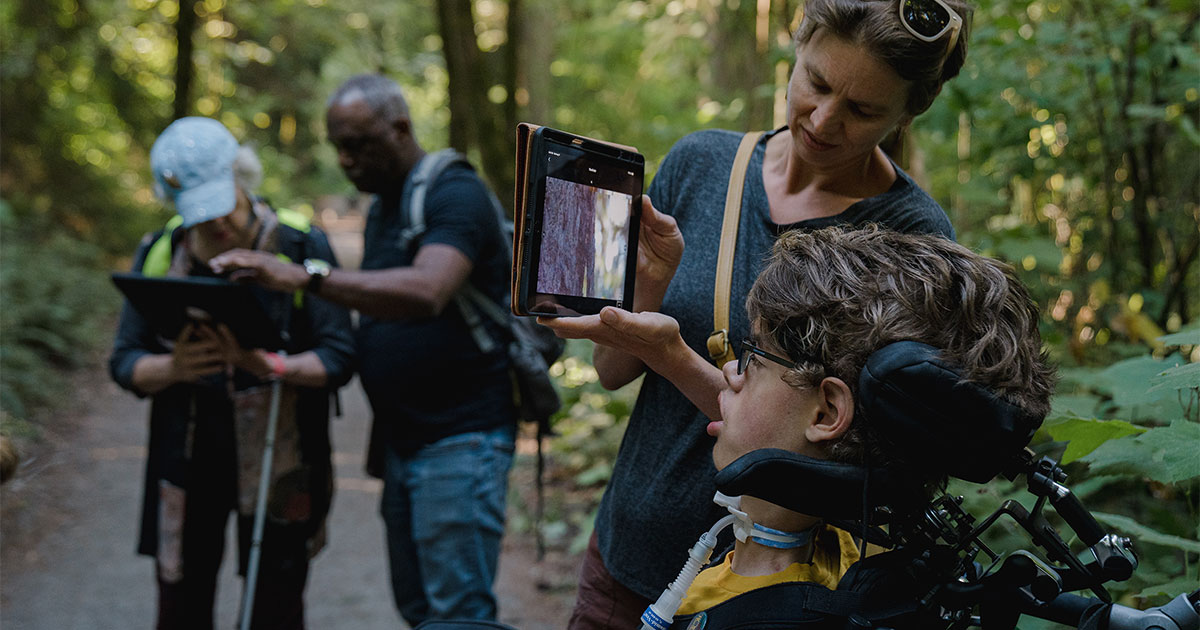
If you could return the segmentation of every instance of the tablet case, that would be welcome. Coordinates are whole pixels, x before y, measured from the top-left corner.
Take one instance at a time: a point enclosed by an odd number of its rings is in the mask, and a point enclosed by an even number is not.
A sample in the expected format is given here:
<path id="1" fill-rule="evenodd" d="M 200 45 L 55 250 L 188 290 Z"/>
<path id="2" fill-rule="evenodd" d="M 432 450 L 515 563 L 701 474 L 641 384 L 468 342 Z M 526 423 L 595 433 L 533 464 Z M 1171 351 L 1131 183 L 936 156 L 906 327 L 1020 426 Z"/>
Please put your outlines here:
<path id="1" fill-rule="evenodd" d="M 284 345 L 281 333 L 252 287 L 216 278 L 178 278 L 148 277 L 138 273 L 112 273 L 112 281 L 156 333 L 167 339 L 175 340 L 188 322 L 194 320 L 194 308 L 211 315 L 212 321 L 227 325 L 243 348 L 282 349 Z"/>
<path id="2" fill-rule="evenodd" d="M 526 200 L 529 194 L 530 154 L 533 136 L 541 125 L 523 122 L 517 125 L 516 134 L 516 159 L 514 213 L 513 254 L 510 281 L 511 308 L 514 314 L 520 314 L 519 298 L 519 286 L 521 274 L 520 267 L 525 254 L 524 225 L 526 210 Z M 640 152 L 635 147 L 591 138 L 584 136 L 577 136 L 587 140 L 615 147 L 636 153 Z"/>

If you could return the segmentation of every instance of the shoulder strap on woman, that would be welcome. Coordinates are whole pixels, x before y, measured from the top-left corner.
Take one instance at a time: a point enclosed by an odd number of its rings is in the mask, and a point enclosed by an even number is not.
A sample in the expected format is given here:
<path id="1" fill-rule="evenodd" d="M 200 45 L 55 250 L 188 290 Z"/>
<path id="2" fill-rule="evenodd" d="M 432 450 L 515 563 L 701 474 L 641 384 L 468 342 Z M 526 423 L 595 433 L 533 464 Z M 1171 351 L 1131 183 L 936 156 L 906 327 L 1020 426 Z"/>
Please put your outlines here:
<path id="1" fill-rule="evenodd" d="M 754 149 L 763 131 L 745 133 L 734 158 L 727 191 L 715 281 L 714 302 L 714 329 L 706 341 L 710 357 L 719 368 L 735 357 L 729 337 L 729 317 L 731 282 L 734 254 L 736 247 L 745 176 Z"/>

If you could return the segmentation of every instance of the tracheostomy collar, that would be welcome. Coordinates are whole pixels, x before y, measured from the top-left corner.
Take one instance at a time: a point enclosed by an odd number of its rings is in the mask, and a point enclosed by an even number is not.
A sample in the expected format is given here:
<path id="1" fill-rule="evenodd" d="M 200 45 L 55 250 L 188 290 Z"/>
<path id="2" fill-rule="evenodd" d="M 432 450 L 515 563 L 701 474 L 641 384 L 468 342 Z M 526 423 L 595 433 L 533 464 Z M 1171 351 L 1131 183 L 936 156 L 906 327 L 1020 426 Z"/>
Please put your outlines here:
<path id="1" fill-rule="evenodd" d="M 713 500 L 716 504 L 726 508 L 734 518 L 733 527 L 735 538 L 740 542 L 752 542 L 765 546 L 780 549 L 790 549 L 802 547 L 811 542 L 818 528 L 816 526 L 801 532 L 788 532 L 767 527 L 754 522 L 746 513 L 740 509 L 741 496 L 730 497 L 718 491 L 715 495 Z"/>

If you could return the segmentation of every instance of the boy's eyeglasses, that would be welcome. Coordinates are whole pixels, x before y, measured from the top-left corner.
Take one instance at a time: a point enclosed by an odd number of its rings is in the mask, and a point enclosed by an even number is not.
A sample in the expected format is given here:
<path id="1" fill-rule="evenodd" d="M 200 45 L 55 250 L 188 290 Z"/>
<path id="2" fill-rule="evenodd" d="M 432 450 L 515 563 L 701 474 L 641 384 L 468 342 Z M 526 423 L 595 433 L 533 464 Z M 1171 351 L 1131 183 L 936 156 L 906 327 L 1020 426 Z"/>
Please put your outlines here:
<path id="1" fill-rule="evenodd" d="M 942 0 L 899 0 L 899 15 L 901 23 L 912 35 L 926 42 L 933 42 L 939 40 L 949 32 L 951 36 L 946 49 L 948 54 L 953 50 L 963 23 L 961 16 Z"/>
<path id="2" fill-rule="evenodd" d="M 751 339 L 747 338 L 740 342 L 737 366 L 737 374 L 740 375 L 744 373 L 749 361 L 751 353 L 757 355 L 790 369 L 798 369 L 800 364 L 789 359 L 772 354 L 758 347 Z M 806 362 L 816 363 L 820 364 L 821 362 L 815 358 L 810 356 L 805 356 L 801 358 Z"/>

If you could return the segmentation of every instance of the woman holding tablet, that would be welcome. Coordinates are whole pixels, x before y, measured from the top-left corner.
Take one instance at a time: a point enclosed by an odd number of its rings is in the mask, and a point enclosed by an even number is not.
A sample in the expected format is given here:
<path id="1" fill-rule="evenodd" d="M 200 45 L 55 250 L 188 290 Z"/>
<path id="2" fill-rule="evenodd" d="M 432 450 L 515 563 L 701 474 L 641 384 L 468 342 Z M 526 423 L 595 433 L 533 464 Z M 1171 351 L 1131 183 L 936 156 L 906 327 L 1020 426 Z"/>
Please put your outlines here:
<path id="1" fill-rule="evenodd" d="M 330 394 L 351 377 L 353 347 L 347 310 L 306 294 L 261 293 L 258 297 L 281 331 L 286 331 L 286 355 L 259 348 L 241 348 L 228 327 L 218 322 L 188 324 L 175 340 L 161 339 L 142 316 L 127 304 L 122 313 L 109 368 L 116 383 L 140 396 L 151 396 L 150 431 L 139 553 L 156 557 L 159 628 L 212 628 L 216 587 L 230 512 L 238 512 L 238 563 L 245 572 L 272 382 L 283 381 L 264 537 L 251 624 L 253 628 L 303 629 L 303 598 L 310 558 L 323 545 L 323 526 L 332 495 L 331 449 L 328 429 Z M 277 212 L 250 194 L 262 173 L 256 157 L 216 120 L 189 116 L 173 123 L 158 137 L 149 155 L 156 184 L 178 213 L 165 229 L 143 241 L 135 256 L 134 270 L 150 277 L 212 276 L 207 260 L 234 247 L 257 248 L 313 265 L 332 264 L 333 256 L 324 234 L 284 211 Z"/>
<path id="2" fill-rule="evenodd" d="M 643 208 L 633 312 L 607 308 L 596 316 L 542 320 L 563 337 L 595 340 L 594 364 L 604 387 L 616 388 L 646 374 L 597 516 L 593 538 L 583 563 L 572 628 L 629 628 L 676 574 L 694 536 L 723 514 L 713 502 L 712 438 L 705 432 L 710 420 L 720 420 L 717 397 L 723 382 L 721 371 L 707 358 L 706 341 L 713 329 L 714 283 L 722 230 L 722 210 L 732 166 L 742 135 L 713 129 L 690 134 L 675 145 L 660 167 Z M 944 83 L 958 74 L 965 60 L 970 9 L 959 0 L 808 0 L 795 39 L 795 64 L 789 84 L 787 126 L 763 135 L 753 147 L 745 177 L 731 282 L 729 338 L 733 343 L 750 335 L 742 302 L 777 236 L 789 230 L 876 223 L 893 230 L 955 237 L 944 211 L 878 146 L 930 106 Z"/>

